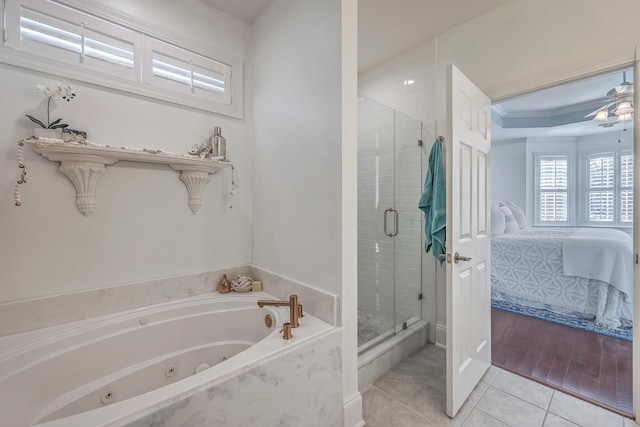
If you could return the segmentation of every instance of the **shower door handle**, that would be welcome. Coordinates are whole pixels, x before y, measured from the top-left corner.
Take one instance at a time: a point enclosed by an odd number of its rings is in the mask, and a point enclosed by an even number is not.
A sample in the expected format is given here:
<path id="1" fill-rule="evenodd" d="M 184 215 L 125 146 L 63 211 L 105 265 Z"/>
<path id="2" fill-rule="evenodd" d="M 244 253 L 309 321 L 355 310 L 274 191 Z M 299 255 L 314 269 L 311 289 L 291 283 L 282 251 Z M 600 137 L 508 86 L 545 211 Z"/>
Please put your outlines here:
<path id="1" fill-rule="evenodd" d="M 384 211 L 384 222 L 383 226 L 384 230 L 384 234 L 390 237 L 395 237 L 398 233 L 398 211 L 393 208 L 389 208 Z M 391 233 L 387 232 L 387 213 L 389 212 L 393 212 L 394 214 L 394 232 Z"/>

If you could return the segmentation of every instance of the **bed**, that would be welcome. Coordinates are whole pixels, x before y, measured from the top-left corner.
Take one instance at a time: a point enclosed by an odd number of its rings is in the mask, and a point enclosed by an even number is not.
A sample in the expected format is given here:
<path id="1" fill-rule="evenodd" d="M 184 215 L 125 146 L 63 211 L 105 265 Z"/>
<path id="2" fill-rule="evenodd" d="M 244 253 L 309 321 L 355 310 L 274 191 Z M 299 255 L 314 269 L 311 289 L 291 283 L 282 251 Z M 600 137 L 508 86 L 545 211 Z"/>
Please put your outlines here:
<path id="1" fill-rule="evenodd" d="M 596 322 L 609 328 L 619 328 L 623 319 L 632 319 L 633 281 L 633 247 L 631 237 L 620 230 L 599 228 L 563 228 L 529 227 L 492 237 L 492 265 L 491 269 L 492 289 L 492 298 L 509 300 L 537 308 L 545 308 L 565 314 L 573 314 L 586 317 L 595 317 Z"/>

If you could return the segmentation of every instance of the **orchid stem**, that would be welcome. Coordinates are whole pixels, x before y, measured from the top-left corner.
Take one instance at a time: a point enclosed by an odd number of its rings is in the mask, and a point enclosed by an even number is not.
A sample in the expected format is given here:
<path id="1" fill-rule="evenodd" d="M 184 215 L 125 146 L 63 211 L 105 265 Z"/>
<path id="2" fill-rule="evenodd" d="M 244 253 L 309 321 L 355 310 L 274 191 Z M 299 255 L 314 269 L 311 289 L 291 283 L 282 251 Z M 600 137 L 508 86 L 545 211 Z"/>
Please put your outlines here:
<path id="1" fill-rule="evenodd" d="M 52 97 L 50 96 L 48 97 L 47 110 L 47 129 L 50 123 L 50 102 Z"/>

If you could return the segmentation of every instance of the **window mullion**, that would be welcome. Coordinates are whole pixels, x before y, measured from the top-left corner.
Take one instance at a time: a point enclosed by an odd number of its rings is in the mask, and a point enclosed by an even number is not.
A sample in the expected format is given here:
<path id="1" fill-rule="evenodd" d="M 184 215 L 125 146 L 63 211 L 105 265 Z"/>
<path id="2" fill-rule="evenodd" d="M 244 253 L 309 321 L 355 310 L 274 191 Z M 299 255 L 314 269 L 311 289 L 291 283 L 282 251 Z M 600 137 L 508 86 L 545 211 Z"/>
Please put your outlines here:
<path id="1" fill-rule="evenodd" d="M 147 53 L 145 50 L 145 38 L 142 33 L 136 32 L 133 38 L 133 48 L 134 80 L 138 82 L 145 82 L 144 74 L 145 70 L 144 64 L 148 63 Z"/>
<path id="2" fill-rule="evenodd" d="M 5 8 L 4 12 L 5 26 L 5 32 L 4 36 L 5 40 L 4 45 L 16 49 L 18 49 L 20 45 L 20 2 L 15 1 L 4 1 Z"/>

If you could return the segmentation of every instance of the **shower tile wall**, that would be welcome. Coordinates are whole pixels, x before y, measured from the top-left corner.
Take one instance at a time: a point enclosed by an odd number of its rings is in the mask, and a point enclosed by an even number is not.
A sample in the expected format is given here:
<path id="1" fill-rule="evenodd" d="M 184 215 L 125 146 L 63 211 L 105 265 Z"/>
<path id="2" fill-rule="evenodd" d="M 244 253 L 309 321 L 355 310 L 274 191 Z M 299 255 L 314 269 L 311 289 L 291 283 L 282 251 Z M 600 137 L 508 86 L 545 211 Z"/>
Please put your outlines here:
<path id="1" fill-rule="evenodd" d="M 361 328 L 368 327 L 366 341 L 393 327 L 393 303 L 394 299 L 393 288 L 393 240 L 383 234 L 383 217 L 385 209 L 393 206 L 393 144 L 389 142 L 393 140 L 393 117 L 391 109 L 380 104 L 363 99 L 359 103 L 358 134 L 358 289 L 358 305 Z"/>
<path id="2" fill-rule="evenodd" d="M 421 137 L 421 123 L 401 113 L 395 112 L 395 148 L 396 156 L 395 179 L 395 207 L 399 213 L 399 232 L 395 238 L 395 254 L 396 314 L 398 323 L 410 320 L 418 320 L 421 316 L 421 302 L 418 298 L 422 291 L 421 282 L 421 262 L 422 212 L 418 209 L 418 204 L 423 188 L 421 176 L 422 161 L 420 148 L 418 141 Z"/>
<path id="3" fill-rule="evenodd" d="M 405 321 L 419 319 L 421 314 L 421 302 L 417 299 L 421 289 L 420 259 L 421 255 L 421 214 L 417 206 L 422 189 L 421 176 L 421 150 L 417 143 L 421 133 L 421 126 L 418 121 L 365 98 L 359 104 L 358 177 L 358 233 L 360 334 L 367 332 L 374 336 L 389 330 Z M 384 235 L 384 210 L 396 206 L 399 218 L 398 235 L 394 238 Z M 393 215 L 389 214 L 388 230 L 392 231 Z M 373 337 L 360 336 L 360 343 Z M 396 312 L 394 322 L 394 303 Z"/>

